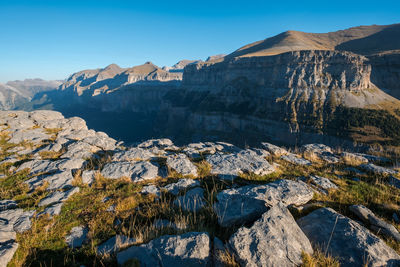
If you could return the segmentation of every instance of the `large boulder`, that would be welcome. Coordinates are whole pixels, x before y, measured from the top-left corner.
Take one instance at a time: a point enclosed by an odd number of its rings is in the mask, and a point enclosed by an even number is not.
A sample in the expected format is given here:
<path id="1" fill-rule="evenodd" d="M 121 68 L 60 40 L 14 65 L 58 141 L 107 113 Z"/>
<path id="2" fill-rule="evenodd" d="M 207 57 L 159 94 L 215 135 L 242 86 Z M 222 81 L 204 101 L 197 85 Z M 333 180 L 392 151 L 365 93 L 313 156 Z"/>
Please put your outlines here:
<path id="1" fill-rule="evenodd" d="M 206 266 L 210 264 L 211 260 L 211 247 L 209 235 L 206 233 L 191 232 L 180 235 L 172 236 L 163 236 L 153 240 L 146 244 L 138 246 L 133 246 L 117 254 L 117 263 L 122 265 L 130 260 L 137 260 L 142 267 L 171 266 L 177 267 L 202 266 Z"/>
<path id="2" fill-rule="evenodd" d="M 400 266 L 400 256 L 383 241 L 373 234 L 367 229 L 356 222 L 336 212 L 330 208 L 321 208 L 298 220 L 297 223 L 306 235 L 313 245 L 324 250 L 334 257 L 338 258 L 342 266 L 346 267 L 363 266 L 366 264 L 369 266 Z"/>
<path id="3" fill-rule="evenodd" d="M 309 241 L 297 224 L 285 205 L 281 204 L 276 204 L 249 228 L 241 227 L 229 240 L 229 244 L 242 266 L 295 266 L 302 264 L 302 252 L 312 254 L 313 250 Z"/>
<path id="4" fill-rule="evenodd" d="M 284 203 L 286 205 L 301 205 L 306 203 L 312 199 L 313 195 L 313 190 L 303 182 L 299 182 L 288 180 L 280 180 L 264 185 L 251 185 L 238 188 L 228 189 L 224 190 L 217 194 L 217 201 L 214 205 L 214 211 L 217 213 L 219 224 L 224 227 L 253 221 L 259 218 L 262 214 L 268 210 L 268 206 L 273 206 L 280 202 Z"/>

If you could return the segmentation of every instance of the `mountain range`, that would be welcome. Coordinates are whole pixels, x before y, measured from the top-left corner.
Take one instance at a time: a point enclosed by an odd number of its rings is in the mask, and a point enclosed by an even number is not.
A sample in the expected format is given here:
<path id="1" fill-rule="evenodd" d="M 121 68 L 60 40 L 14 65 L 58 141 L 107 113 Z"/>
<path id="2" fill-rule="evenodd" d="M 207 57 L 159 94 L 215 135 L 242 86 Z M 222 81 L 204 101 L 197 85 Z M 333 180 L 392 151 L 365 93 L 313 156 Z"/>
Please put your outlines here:
<path id="1" fill-rule="evenodd" d="M 242 144 L 259 140 L 269 140 L 279 143 L 295 145 L 306 142 L 322 142 L 334 144 L 372 143 L 393 144 L 400 142 L 400 86 L 400 24 L 363 26 L 328 33 L 308 33 L 296 31 L 288 31 L 273 37 L 247 45 L 227 55 L 210 56 L 206 61 L 196 60 L 183 60 L 171 67 L 160 68 L 150 62 L 130 68 L 122 68 L 114 64 L 101 69 L 79 71 L 73 74 L 55 90 L 35 92 L 32 98 L 20 104 L 17 100 L 9 101 L 16 104 L 2 107 L 4 109 L 53 109 L 61 111 L 68 116 L 75 115 L 83 117 L 91 127 L 106 131 L 115 137 L 133 142 L 152 137 L 167 136 L 183 142 L 212 137 Z"/>

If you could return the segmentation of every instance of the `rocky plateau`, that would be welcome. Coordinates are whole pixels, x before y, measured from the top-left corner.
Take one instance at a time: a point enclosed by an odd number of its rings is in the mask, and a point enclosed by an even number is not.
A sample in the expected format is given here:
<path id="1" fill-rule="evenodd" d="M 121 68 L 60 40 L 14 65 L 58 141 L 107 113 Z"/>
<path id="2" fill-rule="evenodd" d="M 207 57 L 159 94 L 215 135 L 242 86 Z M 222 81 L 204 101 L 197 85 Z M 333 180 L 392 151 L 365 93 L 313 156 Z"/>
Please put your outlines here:
<path id="1" fill-rule="evenodd" d="M 308 144 L 294 150 L 264 142 L 254 147 L 241 148 L 225 142 L 200 142 L 177 146 L 169 139 L 153 139 L 127 146 L 103 133 L 88 128 L 85 121 L 78 117 L 65 118 L 60 112 L 43 110 L 29 112 L 19 111 L 0 111 L 0 157 L 0 266 L 119 266 L 312 266 L 313 261 L 328 266 L 400 266 L 400 260 L 400 188 L 399 171 L 390 155 L 371 150 L 366 154 L 334 148 L 321 144 Z"/>

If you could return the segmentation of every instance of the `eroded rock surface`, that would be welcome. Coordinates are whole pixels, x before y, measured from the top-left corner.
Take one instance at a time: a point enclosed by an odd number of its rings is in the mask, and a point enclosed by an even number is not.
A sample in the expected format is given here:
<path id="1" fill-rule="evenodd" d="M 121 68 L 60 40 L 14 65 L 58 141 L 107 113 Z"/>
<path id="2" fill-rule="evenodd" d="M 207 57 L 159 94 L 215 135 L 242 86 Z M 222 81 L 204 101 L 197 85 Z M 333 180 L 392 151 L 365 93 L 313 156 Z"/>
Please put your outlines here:
<path id="1" fill-rule="evenodd" d="M 208 266 L 211 261 L 211 245 L 209 235 L 206 233 L 190 232 L 181 235 L 173 236 L 163 236 L 153 240 L 146 244 L 138 246 L 133 246 L 117 254 L 118 263 L 122 265 L 130 259 L 136 259 L 140 264 L 140 266 L 148 267 L 161 266 Z"/>
<path id="2" fill-rule="evenodd" d="M 277 204 L 265 213 L 250 228 L 242 227 L 229 239 L 229 244 L 232 248 L 242 266 L 283 266 L 302 265 L 302 252 L 312 254 L 313 252 L 310 242 L 297 224 L 285 205 L 281 204 Z"/>
<path id="3" fill-rule="evenodd" d="M 342 266 L 362 266 L 363 263 L 367 263 L 371 266 L 399 266 L 400 262 L 400 256 L 391 248 L 385 244 L 385 242 L 378 238 L 367 229 L 356 222 L 340 214 L 329 208 L 321 208 L 298 220 L 298 224 L 310 241 L 316 246 L 327 248 L 328 253 L 334 257 L 338 258 Z"/>

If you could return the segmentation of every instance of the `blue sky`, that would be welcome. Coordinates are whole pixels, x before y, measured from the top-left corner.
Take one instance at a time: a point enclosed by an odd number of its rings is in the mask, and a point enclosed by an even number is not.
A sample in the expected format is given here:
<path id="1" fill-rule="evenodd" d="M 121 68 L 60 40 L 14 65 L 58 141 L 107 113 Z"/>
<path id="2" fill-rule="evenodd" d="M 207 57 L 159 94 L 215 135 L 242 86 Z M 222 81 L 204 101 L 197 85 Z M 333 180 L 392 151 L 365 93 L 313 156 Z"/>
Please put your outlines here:
<path id="1" fill-rule="evenodd" d="M 68 0 L 36 1 L 0 0 L 0 82 L 25 78 L 64 79 L 74 72 L 85 69 L 103 67 L 113 62 L 125 68 L 150 61 L 159 66 L 172 65 L 181 59 L 204 59 L 208 56 L 221 53 L 229 53 L 246 44 L 272 36 L 289 29 L 311 32 L 326 32 L 361 25 L 400 23 L 400 1 L 350 1 L 269 1 L 265 0 L 229 1 L 208 0 L 196 1 L 132 1 L 112 0 L 82 1 Z"/>

